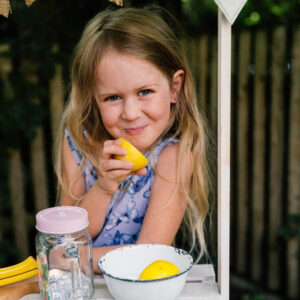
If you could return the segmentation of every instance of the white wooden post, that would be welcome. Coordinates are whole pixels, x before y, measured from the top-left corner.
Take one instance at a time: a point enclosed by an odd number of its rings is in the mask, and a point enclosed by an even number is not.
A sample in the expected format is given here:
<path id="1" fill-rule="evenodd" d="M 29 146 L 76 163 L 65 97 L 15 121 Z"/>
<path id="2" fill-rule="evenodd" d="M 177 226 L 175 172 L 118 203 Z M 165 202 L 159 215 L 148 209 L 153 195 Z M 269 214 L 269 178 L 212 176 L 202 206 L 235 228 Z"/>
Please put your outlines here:
<path id="1" fill-rule="evenodd" d="M 231 113 L 231 27 L 247 0 L 215 0 L 219 8 L 218 15 L 218 272 L 217 276 L 221 299 L 229 300 L 229 287 L 230 277 L 229 270 L 230 264 L 229 260 L 230 256 L 230 135 Z"/>
<path id="2" fill-rule="evenodd" d="M 230 88 L 231 80 L 231 25 L 219 8 L 218 17 L 218 102 L 218 283 L 222 299 L 229 299 L 229 262 L 230 214 L 230 124 L 231 102 Z"/>

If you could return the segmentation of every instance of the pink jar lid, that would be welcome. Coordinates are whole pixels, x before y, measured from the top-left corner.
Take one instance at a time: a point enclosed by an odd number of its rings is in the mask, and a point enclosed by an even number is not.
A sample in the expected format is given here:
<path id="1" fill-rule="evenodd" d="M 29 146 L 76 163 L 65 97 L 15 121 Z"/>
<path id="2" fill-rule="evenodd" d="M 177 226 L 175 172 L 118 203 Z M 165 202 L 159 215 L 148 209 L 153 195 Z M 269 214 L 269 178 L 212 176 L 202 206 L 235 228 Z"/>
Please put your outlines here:
<path id="1" fill-rule="evenodd" d="M 58 234 L 63 234 L 77 232 L 86 228 L 89 224 L 88 218 L 88 214 L 86 210 L 82 208 L 73 206 L 56 206 L 58 207 L 53 207 L 45 209 L 37 213 L 36 218 L 36 226 L 37 230 L 45 233 Z"/>

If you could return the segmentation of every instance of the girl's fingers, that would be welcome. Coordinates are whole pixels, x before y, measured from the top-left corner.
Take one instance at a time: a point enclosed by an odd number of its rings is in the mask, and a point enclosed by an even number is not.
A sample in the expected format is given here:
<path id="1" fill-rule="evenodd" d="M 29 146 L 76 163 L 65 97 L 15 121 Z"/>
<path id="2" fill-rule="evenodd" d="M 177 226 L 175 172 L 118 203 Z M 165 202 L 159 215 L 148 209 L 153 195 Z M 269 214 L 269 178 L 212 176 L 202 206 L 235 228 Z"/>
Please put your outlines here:
<path id="1" fill-rule="evenodd" d="M 147 170 L 145 167 L 141 169 L 131 173 L 134 175 L 143 176 L 147 174 Z"/>
<path id="2" fill-rule="evenodd" d="M 102 152 L 102 158 L 99 165 L 100 169 L 101 177 L 107 179 L 107 182 L 113 181 L 119 183 L 125 180 L 128 176 L 132 174 L 141 175 L 145 175 L 147 172 L 145 168 L 142 169 L 135 172 L 131 171 L 133 167 L 133 163 L 115 159 L 113 159 L 114 155 L 126 155 L 126 150 L 120 147 L 121 141 L 117 140 L 108 140 L 104 142 Z"/>
<path id="3" fill-rule="evenodd" d="M 114 155 L 124 155 L 126 154 L 126 150 L 121 147 L 120 148 L 121 141 L 117 140 L 107 140 L 104 142 L 104 146 L 102 152 L 104 158 L 107 159 L 111 158 Z"/>
<path id="4" fill-rule="evenodd" d="M 128 175 L 129 175 L 131 171 L 129 170 L 113 170 L 108 173 L 109 178 L 113 180 L 117 180 L 117 182 L 121 182 L 125 179 L 126 179 Z"/>
<path id="5" fill-rule="evenodd" d="M 133 167 L 133 163 L 129 162 L 112 159 L 107 159 L 109 160 L 103 160 L 101 163 L 101 168 L 103 172 L 110 172 L 116 170 L 127 170 L 131 171 L 131 170 Z"/>

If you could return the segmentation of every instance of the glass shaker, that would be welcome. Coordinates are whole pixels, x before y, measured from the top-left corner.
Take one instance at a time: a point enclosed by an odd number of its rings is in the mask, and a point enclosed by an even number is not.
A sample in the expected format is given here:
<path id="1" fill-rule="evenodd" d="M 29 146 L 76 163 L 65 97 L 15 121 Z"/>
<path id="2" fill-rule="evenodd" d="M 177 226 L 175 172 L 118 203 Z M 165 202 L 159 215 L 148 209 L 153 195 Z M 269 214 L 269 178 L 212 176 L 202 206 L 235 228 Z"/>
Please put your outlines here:
<path id="1" fill-rule="evenodd" d="M 36 227 L 38 231 L 36 238 L 36 250 L 39 273 L 39 283 L 40 293 L 44 300 L 48 299 L 51 300 L 88 299 L 92 298 L 94 290 L 92 260 L 92 241 L 90 236 L 86 229 L 89 223 L 87 211 L 85 209 L 73 206 L 60 206 L 46 209 L 39 212 L 36 216 Z"/>

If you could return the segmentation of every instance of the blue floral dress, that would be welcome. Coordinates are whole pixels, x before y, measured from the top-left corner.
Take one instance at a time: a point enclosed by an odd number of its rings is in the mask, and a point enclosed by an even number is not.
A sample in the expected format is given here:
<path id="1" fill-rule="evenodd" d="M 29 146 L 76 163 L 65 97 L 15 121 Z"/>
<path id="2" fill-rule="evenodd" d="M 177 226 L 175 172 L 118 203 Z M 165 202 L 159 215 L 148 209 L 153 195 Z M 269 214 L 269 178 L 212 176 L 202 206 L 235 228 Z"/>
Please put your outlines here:
<path id="1" fill-rule="evenodd" d="M 177 139 L 164 139 L 158 142 L 154 150 L 151 154 L 151 164 L 146 165 L 147 174 L 143 176 L 130 175 L 126 180 L 119 184 L 117 192 L 113 194 L 106 214 L 106 218 L 102 229 L 93 241 L 93 246 L 96 247 L 135 243 L 137 241 L 149 201 L 152 186 L 154 179 L 154 172 L 153 168 L 156 164 L 161 151 L 166 147 L 178 141 Z M 87 192 L 97 179 L 97 172 L 93 165 L 88 161 L 83 168 L 83 173 L 85 178 Z M 77 164 L 79 165 L 82 158 L 81 152 L 75 146 L 70 136 L 68 129 L 66 127 L 65 134 L 69 145 Z M 150 155 L 149 150 L 145 155 L 149 161 Z M 88 135 L 85 131 L 84 135 Z"/>

